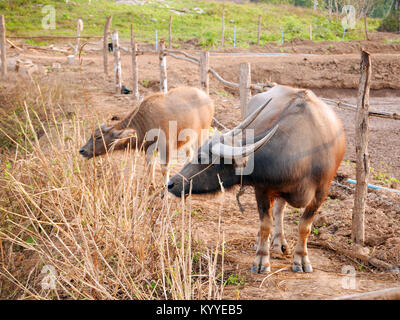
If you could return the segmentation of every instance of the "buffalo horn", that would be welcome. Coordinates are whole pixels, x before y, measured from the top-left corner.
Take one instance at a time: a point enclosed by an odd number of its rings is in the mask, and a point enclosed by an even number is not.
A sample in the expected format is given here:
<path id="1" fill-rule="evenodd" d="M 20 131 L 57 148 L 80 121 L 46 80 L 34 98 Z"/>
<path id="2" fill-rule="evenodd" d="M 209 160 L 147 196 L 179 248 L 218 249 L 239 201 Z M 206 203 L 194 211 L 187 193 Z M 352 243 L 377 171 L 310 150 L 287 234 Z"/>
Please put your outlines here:
<path id="1" fill-rule="evenodd" d="M 224 134 L 224 136 L 228 136 L 232 135 L 234 136 L 237 134 L 242 130 L 248 127 L 264 109 L 270 102 L 273 99 L 271 98 L 265 102 L 263 105 L 258 108 L 244 120 L 236 127 L 233 129 Z"/>
<path id="2" fill-rule="evenodd" d="M 264 137 L 255 143 L 239 147 L 231 146 L 219 142 L 213 145 L 211 149 L 212 153 L 220 157 L 227 158 L 232 158 L 232 159 L 245 157 L 250 155 L 250 154 L 254 153 L 266 143 L 270 140 L 277 130 L 279 125 L 277 125 L 269 131 Z"/>

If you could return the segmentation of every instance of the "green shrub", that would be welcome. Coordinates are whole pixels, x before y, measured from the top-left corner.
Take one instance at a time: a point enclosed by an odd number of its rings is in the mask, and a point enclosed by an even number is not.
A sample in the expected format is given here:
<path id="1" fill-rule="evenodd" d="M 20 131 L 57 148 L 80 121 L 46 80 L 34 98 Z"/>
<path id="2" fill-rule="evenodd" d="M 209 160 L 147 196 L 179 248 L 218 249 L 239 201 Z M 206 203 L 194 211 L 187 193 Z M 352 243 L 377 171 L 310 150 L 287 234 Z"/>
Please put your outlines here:
<path id="1" fill-rule="evenodd" d="M 378 31 L 395 32 L 399 31 L 398 18 L 396 22 L 396 17 L 395 13 L 391 13 L 387 18 L 383 19 L 378 29 Z"/>

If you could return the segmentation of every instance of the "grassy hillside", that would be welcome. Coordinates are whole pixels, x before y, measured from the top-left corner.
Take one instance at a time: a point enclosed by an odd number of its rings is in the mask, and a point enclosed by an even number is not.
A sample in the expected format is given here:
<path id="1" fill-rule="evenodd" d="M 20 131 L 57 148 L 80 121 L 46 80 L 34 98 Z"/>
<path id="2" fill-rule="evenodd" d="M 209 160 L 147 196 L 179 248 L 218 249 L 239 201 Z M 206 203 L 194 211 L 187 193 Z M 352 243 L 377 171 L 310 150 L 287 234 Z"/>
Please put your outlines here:
<path id="1" fill-rule="evenodd" d="M 344 32 L 339 19 L 330 21 L 322 13 L 315 13 L 310 9 L 285 5 L 275 5 L 264 3 L 249 3 L 239 4 L 228 2 L 194 1 L 188 0 L 178 1 L 174 0 L 158 1 L 151 0 L 142 5 L 118 4 L 110 0 L 92 0 L 90 5 L 87 0 L 71 0 L 68 4 L 63 0 L 15 0 L 0 2 L 0 12 L 5 15 L 8 33 L 14 35 L 75 35 L 76 21 L 80 17 L 84 22 L 83 34 L 90 35 L 102 35 L 106 16 L 113 15 L 112 29 L 117 28 L 122 38 L 128 39 L 129 35 L 129 25 L 133 23 L 136 36 L 140 41 L 154 42 L 156 29 L 160 38 L 168 38 L 168 22 L 170 14 L 174 15 L 173 28 L 174 40 L 178 42 L 198 39 L 200 45 L 210 47 L 219 45 L 221 28 L 221 10 L 225 6 L 225 41 L 227 46 L 233 46 L 233 32 L 235 24 L 237 29 L 236 40 L 237 47 L 247 47 L 256 42 L 258 15 L 262 15 L 262 27 L 261 44 L 267 41 L 281 41 L 281 26 L 285 33 L 285 40 L 296 38 L 309 39 L 309 25 L 313 24 L 314 40 L 341 40 Z M 52 30 L 43 30 L 42 25 L 42 19 L 49 12 L 41 13 L 44 5 L 51 5 L 55 8 L 56 16 L 56 28 Z M 350 31 L 346 36 L 346 40 L 352 40 L 363 39 L 363 34 L 357 31 Z M 372 18 L 369 22 L 369 29 L 375 31 L 380 21 Z M 361 28 L 362 22 L 356 28 Z"/>

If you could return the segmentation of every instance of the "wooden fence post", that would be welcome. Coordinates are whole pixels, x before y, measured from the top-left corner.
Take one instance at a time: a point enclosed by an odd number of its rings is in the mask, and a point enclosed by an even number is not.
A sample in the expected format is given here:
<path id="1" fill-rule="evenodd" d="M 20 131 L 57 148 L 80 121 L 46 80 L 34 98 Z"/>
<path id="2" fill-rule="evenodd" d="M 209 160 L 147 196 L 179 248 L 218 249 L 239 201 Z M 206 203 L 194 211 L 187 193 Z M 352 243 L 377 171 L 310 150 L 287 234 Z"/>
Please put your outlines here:
<path id="1" fill-rule="evenodd" d="M 400 287 L 394 287 L 396 288 L 391 288 L 368 292 L 346 296 L 343 296 L 332 300 L 400 300 Z"/>
<path id="2" fill-rule="evenodd" d="M 167 75 L 166 58 L 165 47 L 165 43 L 163 39 L 161 39 L 160 42 L 159 54 L 160 66 L 160 91 L 164 93 L 166 93 L 168 92 L 167 83 Z"/>
<path id="3" fill-rule="evenodd" d="M 112 16 L 109 16 L 107 19 L 104 30 L 103 43 L 103 55 L 104 71 L 105 75 L 108 75 L 108 40 L 107 42 L 109 31 L 110 25 L 112 20 Z"/>
<path id="4" fill-rule="evenodd" d="M 363 49 L 361 53 L 360 76 L 358 95 L 356 121 L 356 179 L 357 181 L 354 200 L 354 204 L 352 220 L 352 238 L 355 243 L 362 245 L 364 245 L 365 233 L 364 221 L 365 211 L 365 206 L 367 198 L 367 191 L 369 168 L 368 140 L 369 130 L 369 96 L 371 76 L 372 72 L 371 67 L 371 61 L 370 54 Z"/>
<path id="5" fill-rule="evenodd" d="M 209 94 L 209 52 L 207 51 L 203 51 L 205 52 L 201 52 L 200 59 L 200 85 L 203 90 L 208 94 Z"/>
<path id="6" fill-rule="evenodd" d="M 311 24 L 310 23 L 309 30 L 310 36 L 310 40 L 313 40 L 313 28 Z"/>
<path id="7" fill-rule="evenodd" d="M 170 15 L 169 26 L 169 43 L 168 48 L 171 49 L 172 47 L 172 23 L 173 17 L 174 16 Z"/>
<path id="8" fill-rule="evenodd" d="M 221 39 L 221 48 L 225 47 L 224 46 L 224 28 L 225 30 L 224 25 L 225 9 L 226 8 L 223 8 L 222 13 L 222 24 Z"/>
<path id="9" fill-rule="evenodd" d="M 133 27 L 131 23 L 131 40 L 132 60 L 132 70 L 133 84 L 133 88 L 132 90 L 134 99 L 139 100 L 138 81 L 138 75 L 137 56 L 137 44 L 134 38 L 133 31 Z"/>
<path id="10" fill-rule="evenodd" d="M 251 99 L 251 92 L 250 88 L 251 82 L 251 70 L 250 63 L 241 63 L 240 66 L 240 82 L 239 84 L 240 98 L 241 116 L 242 120 L 246 118 L 247 105 L 249 100 Z"/>
<path id="11" fill-rule="evenodd" d="M 234 25 L 234 49 L 236 46 L 236 25 Z"/>
<path id="12" fill-rule="evenodd" d="M 159 51 L 158 46 L 158 30 L 155 30 L 155 52 L 159 52 L 158 49 Z"/>
<path id="13" fill-rule="evenodd" d="M 120 51 L 118 35 L 118 31 L 114 30 L 111 36 L 112 40 L 114 56 L 114 61 L 115 81 L 115 89 L 116 93 L 121 93 L 122 84 L 121 83 L 122 79 L 121 78 L 121 66 Z"/>
<path id="14" fill-rule="evenodd" d="M 77 37 L 76 42 L 75 51 L 74 55 L 76 55 L 80 52 L 79 51 L 80 35 L 83 30 L 83 21 L 80 19 L 78 19 L 77 22 Z"/>
<path id="15" fill-rule="evenodd" d="M 260 40 L 261 28 L 261 15 L 259 15 L 258 20 L 258 25 L 257 40 L 257 46 L 261 45 L 260 44 Z"/>
<path id="16" fill-rule="evenodd" d="M 4 15 L 0 15 L 0 44 L 1 62 L 2 66 L 1 71 L 2 76 L 4 77 L 7 75 L 7 71 L 6 52 L 6 32 Z"/>

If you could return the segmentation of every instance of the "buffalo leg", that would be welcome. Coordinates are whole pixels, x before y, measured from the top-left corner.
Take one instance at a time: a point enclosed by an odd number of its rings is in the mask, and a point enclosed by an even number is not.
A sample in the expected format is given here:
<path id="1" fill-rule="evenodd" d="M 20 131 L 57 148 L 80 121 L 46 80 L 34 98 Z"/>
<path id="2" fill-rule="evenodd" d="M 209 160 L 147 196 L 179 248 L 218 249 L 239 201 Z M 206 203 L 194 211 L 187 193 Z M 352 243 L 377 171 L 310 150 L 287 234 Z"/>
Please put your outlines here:
<path id="1" fill-rule="evenodd" d="M 152 182 L 154 186 L 155 184 L 155 169 L 156 163 L 155 158 L 153 153 L 146 153 L 146 161 L 150 168 L 152 178 Z"/>
<path id="2" fill-rule="evenodd" d="M 169 148 L 167 148 L 165 153 L 165 157 L 162 157 L 161 155 L 161 172 L 164 179 L 164 182 L 167 186 L 169 179 L 169 164 L 171 152 L 170 152 Z"/>
<path id="3" fill-rule="evenodd" d="M 273 211 L 273 215 L 275 223 L 274 232 L 272 239 L 272 250 L 279 254 L 286 254 L 288 249 L 288 245 L 285 237 L 284 230 L 283 226 L 284 212 L 286 205 L 286 201 L 281 198 L 276 198 L 274 204 Z"/>
<path id="4" fill-rule="evenodd" d="M 317 192 L 316 196 L 311 202 L 305 209 L 299 223 L 299 235 L 297 243 L 295 248 L 292 269 L 293 272 L 313 272 L 312 266 L 308 257 L 307 242 L 308 237 L 311 232 L 311 227 L 313 219 L 318 210 L 325 198 L 328 192 Z"/>
<path id="5" fill-rule="evenodd" d="M 161 172 L 164 179 L 164 183 L 167 184 L 169 180 L 169 168 L 168 164 L 161 164 Z"/>
<path id="6" fill-rule="evenodd" d="M 155 152 L 159 150 L 157 150 L 152 148 L 150 149 L 149 150 L 148 145 L 145 145 L 145 148 L 144 148 L 146 152 L 145 155 L 146 162 L 149 166 L 151 171 L 152 180 L 152 184 L 155 185 L 156 158 L 156 156 Z"/>
<path id="7" fill-rule="evenodd" d="M 273 223 L 271 212 L 271 209 L 273 205 L 273 198 L 268 195 L 264 190 L 260 190 L 256 188 L 255 191 L 260 220 L 260 230 L 258 236 L 258 240 L 256 254 L 251 271 L 257 273 L 270 272 L 271 268 L 270 267 L 269 244 L 270 246 L 269 237 L 272 229 Z"/>

